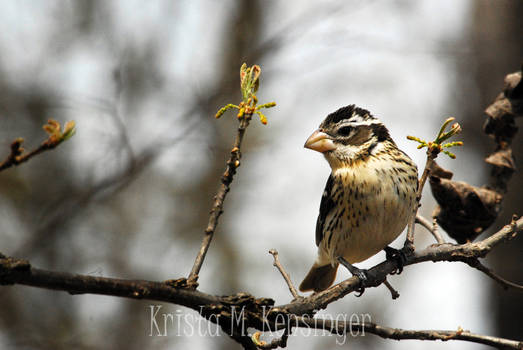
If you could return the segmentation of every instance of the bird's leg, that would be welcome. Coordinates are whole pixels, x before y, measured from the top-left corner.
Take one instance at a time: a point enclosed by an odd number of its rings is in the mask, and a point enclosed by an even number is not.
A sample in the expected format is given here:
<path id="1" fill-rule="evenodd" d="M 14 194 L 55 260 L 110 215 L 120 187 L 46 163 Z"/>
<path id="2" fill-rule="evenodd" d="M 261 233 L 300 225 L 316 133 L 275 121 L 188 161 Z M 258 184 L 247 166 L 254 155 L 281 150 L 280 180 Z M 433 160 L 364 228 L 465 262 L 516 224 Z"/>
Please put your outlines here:
<path id="1" fill-rule="evenodd" d="M 337 259 L 340 264 L 346 267 L 353 276 L 357 276 L 359 278 L 360 282 L 360 288 L 358 289 L 358 293 L 357 297 L 359 297 L 364 293 L 365 289 L 365 283 L 368 279 L 367 274 L 367 270 L 363 269 L 360 269 L 349 263 L 347 260 L 340 256 Z"/>
<path id="2" fill-rule="evenodd" d="M 386 253 L 386 259 L 390 261 L 396 262 L 397 266 L 397 269 L 390 274 L 396 274 L 400 275 L 403 270 L 403 267 L 407 259 L 405 252 L 396 249 L 388 246 L 387 245 L 384 249 Z"/>

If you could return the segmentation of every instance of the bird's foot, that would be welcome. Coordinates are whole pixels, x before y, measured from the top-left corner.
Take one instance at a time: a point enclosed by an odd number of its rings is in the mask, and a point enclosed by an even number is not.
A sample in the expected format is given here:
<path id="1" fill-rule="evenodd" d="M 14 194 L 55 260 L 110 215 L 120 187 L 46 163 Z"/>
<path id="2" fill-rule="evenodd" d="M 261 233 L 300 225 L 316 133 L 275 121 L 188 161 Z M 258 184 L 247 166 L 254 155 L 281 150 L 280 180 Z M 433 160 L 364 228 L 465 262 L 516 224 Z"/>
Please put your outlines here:
<path id="1" fill-rule="evenodd" d="M 358 294 L 355 296 L 359 297 L 364 293 L 367 280 L 368 280 L 367 272 L 368 271 L 364 269 L 360 269 L 351 264 L 345 259 L 342 257 L 338 257 L 337 259 L 339 263 L 347 268 L 352 275 L 358 277 L 358 278 L 360 282 L 360 286 L 357 290 Z"/>
<path id="2" fill-rule="evenodd" d="M 405 252 L 388 246 L 387 245 L 384 249 L 386 253 L 386 258 L 387 260 L 395 262 L 397 265 L 397 269 L 390 273 L 392 274 L 396 274 L 400 275 L 403 270 L 403 267 L 407 259 Z"/>

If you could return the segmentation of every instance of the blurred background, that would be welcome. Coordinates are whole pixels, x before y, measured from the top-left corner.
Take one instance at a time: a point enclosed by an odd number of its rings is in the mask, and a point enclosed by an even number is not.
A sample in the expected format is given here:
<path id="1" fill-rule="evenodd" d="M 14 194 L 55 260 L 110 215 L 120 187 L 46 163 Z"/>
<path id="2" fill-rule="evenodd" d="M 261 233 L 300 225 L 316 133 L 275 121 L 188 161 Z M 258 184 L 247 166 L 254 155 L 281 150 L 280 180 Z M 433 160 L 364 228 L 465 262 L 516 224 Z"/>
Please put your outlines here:
<path id="1" fill-rule="evenodd" d="M 29 260 L 37 267 L 92 275 L 137 279 L 164 280 L 188 275 L 198 250 L 216 189 L 235 134 L 235 118 L 231 113 L 216 121 L 213 115 L 222 104 L 239 102 L 239 68 L 242 62 L 262 65 L 260 102 L 276 101 L 278 106 L 267 111 L 267 127 L 254 120 L 246 133 L 242 162 L 225 205 L 225 210 L 201 273 L 200 290 L 221 295 L 245 291 L 287 304 L 291 297 L 267 250 L 275 248 L 296 285 L 304 276 L 315 258 L 314 232 L 321 194 L 330 169 L 320 154 L 303 149 L 303 142 L 330 111 L 354 103 L 369 110 L 386 124 L 397 142 L 422 168 L 425 154 L 404 138 L 408 134 L 431 139 L 444 119 L 452 115 L 462 124 L 465 147 L 456 150 L 457 161 L 442 157 L 439 164 L 455 172 L 455 179 L 483 186 L 490 170 L 482 160 L 495 146 L 482 132 L 483 111 L 502 89 L 504 75 L 520 69 L 523 55 L 523 2 L 517 0 L 373 1 L 325 1 L 321 2 L 244 0 L 240 1 L 183 0 L 171 1 L 2 1 L 0 14 L 0 158 L 7 157 L 12 140 L 24 136 L 26 150 L 36 147 L 46 137 L 41 127 L 49 119 L 77 121 L 77 135 L 57 149 L 38 156 L 26 164 L 0 173 L 0 252 Z M 7 349 L 173 349 L 191 346 L 221 349 L 240 347 L 225 335 L 187 335 L 173 324 L 166 337 L 150 336 L 150 305 L 163 305 L 162 312 L 187 315 L 207 329 L 196 312 L 174 305 L 90 295 L 77 295 L 20 286 L 0 287 L 0 347 Z M 522 293 L 506 291 L 479 272 L 459 263 L 424 264 L 408 267 L 402 275 L 388 279 L 402 296 L 393 302 L 386 287 L 370 289 L 359 299 L 352 294 L 322 310 L 324 316 L 369 314 L 374 323 L 408 329 L 458 329 L 521 340 L 523 315 Z M 391 341 L 370 335 L 347 339 L 344 345 L 337 345 L 335 336 L 318 334 L 306 336 L 298 331 L 289 338 L 289 349 L 372 348 L 482 349 L 480 345 L 458 342 Z M 503 277 L 522 284 L 523 239 L 499 246 L 485 261 Z M 485 235 L 494 232 L 523 208 L 523 177 L 517 173 L 509 184 L 504 213 Z M 420 212 L 429 219 L 435 204 L 427 187 Z M 425 230 L 417 228 L 416 247 L 434 243 Z M 385 259 L 382 252 L 359 266 L 367 268 Z M 517 160 L 523 153 L 520 133 L 513 144 Z M 349 272 L 339 269 L 338 281 L 349 277 Z M 402 246 L 404 234 L 392 246 Z"/>

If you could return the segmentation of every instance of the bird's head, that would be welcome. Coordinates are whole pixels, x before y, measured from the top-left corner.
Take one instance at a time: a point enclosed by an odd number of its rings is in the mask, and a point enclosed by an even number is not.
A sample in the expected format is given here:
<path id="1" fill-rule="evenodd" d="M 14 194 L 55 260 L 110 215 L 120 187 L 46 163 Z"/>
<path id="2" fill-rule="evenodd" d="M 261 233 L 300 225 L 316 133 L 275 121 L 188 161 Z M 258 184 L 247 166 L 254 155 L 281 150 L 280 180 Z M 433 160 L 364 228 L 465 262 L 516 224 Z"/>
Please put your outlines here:
<path id="1" fill-rule="evenodd" d="M 350 166 L 356 161 L 375 154 L 383 149 L 385 143 L 389 142 L 394 145 L 387 129 L 380 120 L 371 115 L 369 111 L 359 108 L 354 105 L 350 105 L 339 109 L 336 112 L 329 114 L 319 127 L 307 140 L 304 147 L 323 153 L 333 170 L 345 166 Z"/>

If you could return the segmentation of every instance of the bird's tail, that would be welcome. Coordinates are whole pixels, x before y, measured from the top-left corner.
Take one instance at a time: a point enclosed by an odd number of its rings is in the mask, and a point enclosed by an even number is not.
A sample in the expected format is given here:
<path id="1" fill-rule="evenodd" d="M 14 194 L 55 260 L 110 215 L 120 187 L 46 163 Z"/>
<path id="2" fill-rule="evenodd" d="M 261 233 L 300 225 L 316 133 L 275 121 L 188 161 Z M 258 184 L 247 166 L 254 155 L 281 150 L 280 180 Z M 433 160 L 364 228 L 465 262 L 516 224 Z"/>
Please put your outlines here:
<path id="1" fill-rule="evenodd" d="M 334 267 L 330 264 L 321 266 L 313 265 L 308 273 L 298 288 L 303 292 L 312 290 L 318 292 L 322 291 L 326 289 L 331 286 L 335 279 L 338 265 L 334 266 Z"/>

